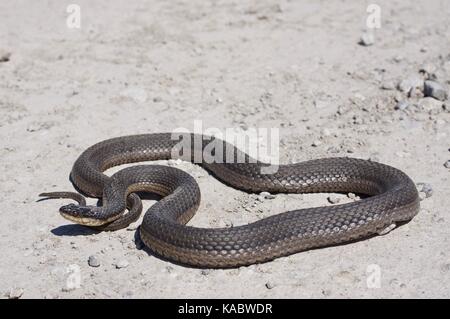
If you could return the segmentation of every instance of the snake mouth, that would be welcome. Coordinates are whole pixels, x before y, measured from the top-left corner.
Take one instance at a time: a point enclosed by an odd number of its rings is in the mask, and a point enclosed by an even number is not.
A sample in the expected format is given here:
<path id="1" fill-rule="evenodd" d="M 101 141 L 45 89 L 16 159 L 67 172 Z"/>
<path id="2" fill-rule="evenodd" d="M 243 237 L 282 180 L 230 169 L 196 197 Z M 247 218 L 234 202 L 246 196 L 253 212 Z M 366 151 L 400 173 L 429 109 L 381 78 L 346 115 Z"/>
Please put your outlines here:
<path id="1" fill-rule="evenodd" d="M 78 224 L 89 226 L 100 226 L 111 222 L 119 218 L 121 215 L 102 217 L 99 211 L 99 208 L 95 206 L 82 206 L 74 204 L 67 204 L 69 205 L 62 206 L 59 211 L 64 218 L 69 220 Z"/>

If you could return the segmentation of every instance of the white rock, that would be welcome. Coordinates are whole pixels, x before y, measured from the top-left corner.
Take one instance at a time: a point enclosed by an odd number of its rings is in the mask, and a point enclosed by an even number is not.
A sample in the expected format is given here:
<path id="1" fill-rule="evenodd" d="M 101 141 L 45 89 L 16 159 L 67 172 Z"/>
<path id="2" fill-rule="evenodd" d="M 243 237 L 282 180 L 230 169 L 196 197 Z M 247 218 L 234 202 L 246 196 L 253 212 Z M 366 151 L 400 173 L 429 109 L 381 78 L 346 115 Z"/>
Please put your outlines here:
<path id="1" fill-rule="evenodd" d="M 393 81 L 384 81 L 381 86 L 382 89 L 387 90 L 393 90 L 395 89 L 395 85 Z"/>
<path id="2" fill-rule="evenodd" d="M 417 187 L 419 190 L 419 192 L 424 193 L 426 197 L 427 198 L 432 196 L 433 194 L 433 189 L 431 184 L 427 183 L 417 183 Z"/>
<path id="3" fill-rule="evenodd" d="M 398 110 L 403 110 L 407 109 L 410 105 L 407 101 L 400 101 L 396 104 L 395 109 Z"/>
<path id="4" fill-rule="evenodd" d="M 423 78 L 417 75 L 413 75 L 399 82 L 398 86 L 397 86 L 400 91 L 405 92 L 410 92 L 411 90 L 416 88 L 423 89 L 424 83 L 424 82 Z"/>
<path id="5" fill-rule="evenodd" d="M 129 266 L 129 262 L 127 260 L 124 259 L 120 260 L 120 261 L 115 264 L 117 265 L 115 265 L 117 269 L 125 268 Z"/>
<path id="6" fill-rule="evenodd" d="M 450 160 L 448 160 L 444 163 L 444 167 L 449 168 L 450 170 Z"/>
<path id="7" fill-rule="evenodd" d="M 359 43 L 360 45 L 367 46 L 373 45 L 375 43 L 375 39 L 374 34 L 373 32 L 364 32 L 361 36 Z"/>
<path id="8" fill-rule="evenodd" d="M 100 265 L 100 263 L 97 257 L 93 255 L 92 255 L 88 257 L 88 265 L 92 267 L 99 267 Z"/>
<path id="9" fill-rule="evenodd" d="M 435 73 L 437 68 L 436 67 L 436 66 L 430 63 L 426 63 L 421 66 L 420 71 L 425 73 L 429 75 Z"/>
<path id="10" fill-rule="evenodd" d="M 275 199 L 276 197 L 275 195 L 271 194 L 268 192 L 261 192 L 259 195 L 263 197 L 265 199 Z"/>
<path id="11" fill-rule="evenodd" d="M 443 110 L 442 105 L 443 107 L 443 103 L 442 102 L 431 97 L 425 97 L 419 101 L 418 105 L 420 109 L 426 112 L 438 112 Z"/>
<path id="12" fill-rule="evenodd" d="M 398 55 L 393 58 L 394 62 L 398 63 L 402 61 L 404 58 L 403 56 L 399 55 Z"/>
<path id="13" fill-rule="evenodd" d="M 269 288 L 269 290 L 274 288 L 275 286 L 275 284 L 274 283 L 269 281 L 269 283 L 268 281 L 265 285 L 268 290 Z"/>

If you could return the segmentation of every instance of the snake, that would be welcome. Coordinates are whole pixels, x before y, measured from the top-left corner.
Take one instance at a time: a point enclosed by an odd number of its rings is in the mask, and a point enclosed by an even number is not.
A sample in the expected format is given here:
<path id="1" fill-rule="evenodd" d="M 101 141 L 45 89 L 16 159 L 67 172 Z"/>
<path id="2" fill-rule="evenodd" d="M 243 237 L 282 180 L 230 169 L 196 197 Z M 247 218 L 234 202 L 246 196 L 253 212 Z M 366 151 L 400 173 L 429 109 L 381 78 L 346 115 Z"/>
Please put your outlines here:
<path id="1" fill-rule="evenodd" d="M 404 172 L 391 166 L 370 160 L 347 157 L 334 157 L 314 159 L 296 163 L 273 165 L 256 160 L 236 146 L 216 137 L 191 133 L 174 137 L 174 133 L 150 133 L 138 135 L 124 136 L 104 140 L 86 149 L 76 160 L 70 174 L 71 181 L 79 192 L 50 192 L 39 194 L 51 198 L 71 198 L 78 202 L 62 206 L 59 211 L 62 216 L 73 222 L 102 230 L 116 230 L 125 227 L 138 219 L 142 211 L 141 192 L 157 194 L 160 198 L 145 213 L 138 229 L 140 239 L 150 251 L 166 260 L 187 266 L 213 268 L 231 268 L 266 262 L 285 256 L 313 249 L 351 243 L 378 235 L 393 226 L 408 222 L 418 213 L 420 208 L 418 192 L 414 183 Z M 172 159 L 179 159 L 197 164 L 226 185 L 248 193 L 353 193 L 361 195 L 361 199 L 341 204 L 298 209 L 275 214 L 245 225 L 215 228 L 204 228 L 187 225 L 198 209 L 201 197 L 200 189 L 194 177 L 182 170 L 172 166 L 156 164 L 129 166 L 108 177 L 103 171 L 121 164 Z M 84 196 L 101 198 L 101 206 L 87 205 Z"/>

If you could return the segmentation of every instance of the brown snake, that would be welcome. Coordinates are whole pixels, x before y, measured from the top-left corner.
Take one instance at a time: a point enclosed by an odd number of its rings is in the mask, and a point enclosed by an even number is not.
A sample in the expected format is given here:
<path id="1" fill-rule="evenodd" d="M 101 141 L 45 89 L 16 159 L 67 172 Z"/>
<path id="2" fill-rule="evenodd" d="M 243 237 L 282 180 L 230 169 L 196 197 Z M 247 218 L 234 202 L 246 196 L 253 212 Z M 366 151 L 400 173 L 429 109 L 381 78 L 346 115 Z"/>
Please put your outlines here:
<path id="1" fill-rule="evenodd" d="M 183 159 L 195 162 L 198 154 L 203 154 L 211 140 L 224 147 L 223 161 L 200 161 L 200 165 L 228 185 L 247 192 L 296 193 L 329 192 L 352 192 L 369 196 L 356 202 L 338 205 L 295 210 L 268 217 L 247 225 L 225 228 L 198 228 L 185 225 L 195 213 L 200 203 L 200 189 L 192 176 L 176 168 L 157 165 L 142 165 L 126 168 L 109 177 L 101 172 L 111 167 L 121 164 L 152 160 L 164 160 L 176 157 L 173 151 L 180 141 L 172 138 L 170 132 L 120 137 L 103 141 L 88 148 L 76 161 L 71 172 L 71 180 L 79 190 L 89 196 L 102 198 L 103 207 L 87 206 L 82 195 L 69 192 L 42 193 L 48 197 L 65 197 L 75 199 L 79 204 L 71 204 L 61 207 L 60 212 L 64 217 L 77 223 L 108 230 L 120 229 L 137 219 L 142 209 L 141 202 L 135 192 L 141 191 L 159 194 L 163 197 L 146 212 L 139 230 L 142 241 L 154 252 L 170 260 L 194 266 L 218 268 L 233 267 L 263 262 L 309 249 L 349 242 L 375 235 L 393 224 L 408 221 L 420 211 L 418 193 L 412 180 L 400 170 L 372 161 L 350 158 L 327 158 L 280 166 L 271 174 L 263 174 L 261 170 L 266 164 L 255 161 L 232 145 L 217 139 L 199 135 L 188 135 L 192 152 L 187 156 L 183 153 Z M 237 161 L 243 155 L 244 163 Z M 232 154 L 231 161 L 225 155 Z M 124 214 L 128 205 L 130 211 Z M 200 143 L 193 143 L 196 138 Z"/>

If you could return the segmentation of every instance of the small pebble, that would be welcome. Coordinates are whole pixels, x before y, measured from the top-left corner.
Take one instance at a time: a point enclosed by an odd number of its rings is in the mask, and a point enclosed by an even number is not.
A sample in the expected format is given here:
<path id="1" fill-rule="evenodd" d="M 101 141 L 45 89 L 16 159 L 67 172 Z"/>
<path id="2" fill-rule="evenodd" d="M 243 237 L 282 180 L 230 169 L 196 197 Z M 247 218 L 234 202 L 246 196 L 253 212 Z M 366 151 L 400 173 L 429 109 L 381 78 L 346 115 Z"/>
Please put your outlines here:
<path id="1" fill-rule="evenodd" d="M 348 195 L 348 198 L 353 199 L 357 199 L 358 195 L 357 197 L 356 194 L 352 193 L 348 193 L 347 197 Z"/>
<path id="2" fill-rule="evenodd" d="M 374 44 L 375 42 L 375 38 L 373 32 L 364 32 L 361 37 L 359 42 L 357 43 L 363 46 L 369 46 Z"/>
<path id="3" fill-rule="evenodd" d="M 121 260 L 115 265 L 117 269 L 125 268 L 129 266 L 129 262 L 127 260 L 123 259 L 124 260 Z"/>
<path id="4" fill-rule="evenodd" d="M 434 98 L 438 100 L 443 101 L 447 98 L 448 94 L 447 90 L 443 87 L 440 83 L 428 80 L 429 81 L 425 81 L 424 88 L 424 92 L 425 96 L 433 97 Z"/>
<path id="5" fill-rule="evenodd" d="M 426 98 L 422 98 L 418 103 L 418 107 L 422 110 L 426 112 L 437 112 L 442 111 L 442 107 L 443 103 L 442 102 L 431 97 L 424 97 Z"/>
<path id="6" fill-rule="evenodd" d="M 394 96 L 394 100 L 397 102 L 399 102 L 403 100 L 404 98 L 403 94 L 399 92 L 395 92 Z"/>
<path id="7" fill-rule="evenodd" d="M 432 64 L 428 63 L 422 65 L 419 71 L 428 74 L 426 75 L 430 75 L 436 72 L 436 66 Z"/>
<path id="8" fill-rule="evenodd" d="M 315 140 L 311 145 L 314 147 L 320 146 L 322 143 L 321 141 L 317 140 Z"/>
<path id="9" fill-rule="evenodd" d="M 202 269 L 201 271 L 201 275 L 206 276 L 207 276 L 213 271 L 210 269 Z"/>
<path id="10" fill-rule="evenodd" d="M 394 62 L 399 63 L 404 59 L 402 56 L 398 55 L 399 56 L 396 56 L 393 58 Z"/>
<path id="11" fill-rule="evenodd" d="M 393 90 L 395 89 L 395 85 L 393 81 L 384 81 L 381 86 L 382 89 L 385 90 Z"/>
<path id="12" fill-rule="evenodd" d="M 325 128 L 321 130 L 321 134 L 324 136 L 329 137 L 327 136 L 331 136 L 331 134 L 332 134 L 330 130 L 326 128 Z"/>
<path id="13" fill-rule="evenodd" d="M 93 255 L 92 255 L 88 257 L 88 265 L 92 267 L 99 267 L 100 265 L 100 263 L 97 257 Z"/>
<path id="14" fill-rule="evenodd" d="M 399 90 L 406 93 L 411 91 L 411 89 L 416 88 L 423 89 L 424 83 L 424 81 L 421 76 L 415 75 L 407 78 L 399 82 L 398 86 L 397 86 Z"/>
<path id="15" fill-rule="evenodd" d="M 220 220 L 219 225 L 221 227 L 223 227 L 228 228 L 233 227 L 233 222 L 229 220 Z"/>
<path id="16" fill-rule="evenodd" d="M 407 109 L 410 105 L 407 101 L 400 101 L 396 104 L 395 109 L 398 110 L 403 110 Z"/>
<path id="17" fill-rule="evenodd" d="M 426 183 L 417 183 L 417 186 L 419 190 L 419 192 L 424 193 L 427 199 L 433 195 L 433 189 L 431 185 L 432 184 Z"/>
<path id="18" fill-rule="evenodd" d="M 8 296 L 9 299 L 20 299 L 24 292 L 24 289 L 20 288 L 12 288 L 9 293 Z"/>
<path id="19" fill-rule="evenodd" d="M 154 97 L 153 100 L 153 102 L 158 103 L 162 101 L 162 98 L 160 97 Z"/>
<path id="20" fill-rule="evenodd" d="M 138 229 L 137 228 L 140 226 L 136 223 L 135 223 L 128 225 L 126 229 L 126 230 L 130 231 L 134 231 Z"/>
<path id="21" fill-rule="evenodd" d="M 422 201 L 425 199 L 426 199 L 426 194 L 422 192 L 419 192 L 419 200 Z"/>
<path id="22" fill-rule="evenodd" d="M 8 62 L 10 59 L 11 53 L 3 50 L 0 50 L 0 63 L 4 62 Z"/>
<path id="23" fill-rule="evenodd" d="M 271 194 L 268 192 L 261 192 L 259 195 L 263 197 L 265 199 L 275 199 L 276 197 L 275 195 Z"/>
<path id="24" fill-rule="evenodd" d="M 275 286 L 275 284 L 269 281 L 269 283 L 268 281 L 265 285 L 267 289 L 273 289 Z"/>
<path id="25" fill-rule="evenodd" d="M 327 199 L 331 204 L 335 204 L 340 202 L 341 200 L 342 199 L 334 195 L 331 195 L 327 197 Z"/>
<path id="26" fill-rule="evenodd" d="M 448 160 L 444 163 L 444 167 L 446 168 L 449 168 L 450 170 L 450 160 Z"/>

